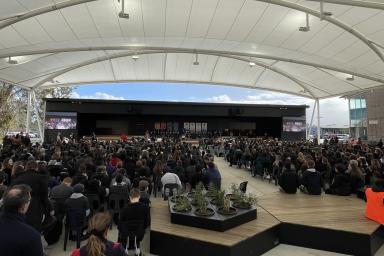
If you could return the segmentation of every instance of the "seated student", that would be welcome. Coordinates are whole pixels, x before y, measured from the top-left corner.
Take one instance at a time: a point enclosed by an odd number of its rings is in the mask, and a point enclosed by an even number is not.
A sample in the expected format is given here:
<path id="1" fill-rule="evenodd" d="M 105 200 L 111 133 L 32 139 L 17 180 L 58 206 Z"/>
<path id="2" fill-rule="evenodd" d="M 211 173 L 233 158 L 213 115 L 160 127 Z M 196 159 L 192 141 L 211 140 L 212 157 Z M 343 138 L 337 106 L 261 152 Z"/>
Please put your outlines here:
<path id="1" fill-rule="evenodd" d="M 356 193 L 364 188 L 365 184 L 365 178 L 359 166 L 358 165 L 358 161 L 356 160 L 351 160 L 348 167 L 348 171 L 350 175 L 350 181 L 351 191 L 352 193 Z"/>
<path id="2" fill-rule="evenodd" d="M 103 204 L 105 200 L 107 193 L 106 189 L 101 186 L 101 182 L 97 179 L 93 178 L 88 182 L 88 186 L 86 188 L 84 193 L 87 195 L 89 195 L 87 194 L 97 195 L 101 204 Z"/>
<path id="3" fill-rule="evenodd" d="M 43 251 L 40 233 L 35 229 L 27 224 L 25 220 L 25 215 L 30 205 L 31 197 L 31 188 L 28 186 L 23 184 L 21 185 L 16 185 L 5 191 L 3 198 L 4 203 L 3 207 L 3 211 L 0 217 L 0 254 L 6 256 L 43 256 Z"/>
<path id="4" fill-rule="evenodd" d="M 67 199 L 65 203 L 66 209 L 81 209 L 85 211 L 87 217 L 90 213 L 90 210 L 88 198 L 83 195 L 84 189 L 84 185 L 80 183 L 79 183 L 74 186 L 73 187 L 73 194 Z"/>
<path id="5" fill-rule="evenodd" d="M 285 168 L 282 174 L 280 175 L 279 180 L 279 184 L 284 192 L 288 193 L 293 194 L 297 192 L 297 187 L 299 187 L 299 181 L 298 176 L 295 170 L 293 169 L 291 169 L 291 163 L 289 162 L 285 167 Z"/>
<path id="6" fill-rule="evenodd" d="M 0 171 L 0 201 L 4 193 L 7 188 L 6 184 L 5 186 L 4 183 L 6 178 L 6 174 L 4 172 Z"/>
<path id="7" fill-rule="evenodd" d="M 148 191 L 148 185 L 149 187 L 148 181 L 144 180 L 141 180 L 139 183 L 140 198 L 140 202 L 148 206 L 150 206 L 150 201 Z"/>
<path id="8" fill-rule="evenodd" d="M 307 193 L 313 195 L 320 195 L 321 193 L 322 185 L 322 181 L 321 174 L 317 171 L 315 169 L 315 163 L 313 160 L 309 160 L 307 161 L 308 169 L 304 171 L 302 175 L 301 182 L 302 186 L 299 188 L 305 193 Z"/>
<path id="9" fill-rule="evenodd" d="M 88 232 L 90 235 L 86 245 L 79 249 L 75 249 L 70 256 L 126 256 L 125 250 L 123 248 L 119 243 L 115 243 L 107 240 L 108 232 L 109 228 L 110 218 L 109 214 L 105 213 L 96 213 L 90 220 L 88 226 Z"/>
<path id="10" fill-rule="evenodd" d="M 366 217 L 381 224 L 382 225 L 384 225 L 384 175 L 380 175 L 379 177 L 378 175 L 372 188 L 367 188 L 365 192 L 366 197 L 367 201 L 366 207 L 365 214 Z"/>
<path id="11" fill-rule="evenodd" d="M 109 192 L 110 190 L 110 194 L 123 194 L 127 196 L 128 197 L 129 192 L 129 188 L 127 183 L 124 181 L 123 176 L 122 174 L 117 174 L 115 181 L 111 186 Z"/>
<path id="12" fill-rule="evenodd" d="M 65 200 L 69 198 L 72 195 L 73 191 L 73 187 L 71 187 L 72 180 L 70 177 L 66 177 L 61 183 L 60 185 L 54 187 L 50 192 L 50 198 L 54 200 Z"/>
<path id="13" fill-rule="evenodd" d="M 180 189 L 182 185 L 180 180 L 179 177 L 175 174 L 171 172 L 168 172 L 164 174 L 161 179 L 161 182 L 163 186 L 163 193 L 164 191 L 164 186 L 167 184 L 178 184 L 178 185 Z"/>
<path id="14" fill-rule="evenodd" d="M 351 194 L 351 183 L 349 175 L 345 174 L 346 168 L 343 164 L 336 164 L 335 167 L 335 175 L 331 184 L 329 190 L 326 190 L 326 193 L 338 195 L 343 196 L 347 196 Z"/>
<path id="15" fill-rule="evenodd" d="M 124 222 L 135 221 L 143 221 L 142 233 L 138 234 L 136 242 L 137 248 L 141 247 L 140 246 L 140 242 L 143 238 L 146 229 L 150 221 L 148 218 L 149 214 L 149 210 L 148 206 L 140 202 L 139 203 L 140 197 L 140 191 L 137 189 L 131 189 L 129 197 L 131 202 L 126 207 L 121 210 L 119 220 L 119 241 L 125 246 L 127 241 L 125 237 L 122 237 L 121 230 L 121 226 Z M 129 241 L 128 249 L 135 249 L 134 239 L 132 237 Z"/>
<path id="16" fill-rule="evenodd" d="M 220 189 L 221 187 L 221 175 L 216 165 L 214 164 L 213 159 L 209 159 L 209 160 L 207 163 L 207 169 L 208 170 L 204 171 L 203 176 L 205 180 L 205 185 L 207 189 L 209 185 L 213 184 L 216 188 Z"/>

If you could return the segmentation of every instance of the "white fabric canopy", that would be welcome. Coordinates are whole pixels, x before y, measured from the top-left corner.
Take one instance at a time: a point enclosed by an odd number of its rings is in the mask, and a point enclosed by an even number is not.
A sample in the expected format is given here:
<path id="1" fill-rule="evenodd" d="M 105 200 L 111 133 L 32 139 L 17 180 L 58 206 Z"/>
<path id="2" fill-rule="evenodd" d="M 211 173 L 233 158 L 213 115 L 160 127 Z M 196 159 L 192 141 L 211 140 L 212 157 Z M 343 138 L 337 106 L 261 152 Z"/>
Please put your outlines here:
<path id="1" fill-rule="evenodd" d="M 340 4 L 332 4 L 327 2 L 343 2 L 343 0 L 325 0 L 323 11 L 332 12 L 332 16 L 322 16 L 319 1 L 297 0 L 125 0 L 125 12 L 129 14 L 129 19 L 119 18 L 122 0 L 66 0 L 61 1 L 47 0 L 0 0 L 0 81 L 34 89 L 95 83 L 140 81 L 202 83 L 229 85 L 251 88 L 259 88 L 319 99 L 341 95 L 350 95 L 384 85 L 384 1 L 348 0 L 351 4 L 360 5 L 371 3 L 370 8 Z M 309 32 L 300 32 L 299 27 L 306 27 L 306 13 L 309 13 Z M 196 57 L 199 64 L 195 66 Z"/>

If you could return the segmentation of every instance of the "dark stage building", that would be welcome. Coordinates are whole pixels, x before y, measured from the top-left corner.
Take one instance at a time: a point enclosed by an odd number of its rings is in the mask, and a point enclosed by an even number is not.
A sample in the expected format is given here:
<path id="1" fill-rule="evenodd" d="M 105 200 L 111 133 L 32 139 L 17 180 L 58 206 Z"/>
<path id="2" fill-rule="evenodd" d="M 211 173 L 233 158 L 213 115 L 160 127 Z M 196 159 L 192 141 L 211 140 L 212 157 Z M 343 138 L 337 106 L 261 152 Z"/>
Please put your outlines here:
<path id="1" fill-rule="evenodd" d="M 268 135 L 286 140 L 298 140 L 304 138 L 306 129 L 305 110 L 307 106 L 303 105 L 268 105 L 244 104 L 207 103 L 139 101 L 93 100 L 77 99 L 46 99 L 45 136 L 46 141 L 55 140 L 59 131 L 64 137 L 72 133 L 76 136 L 89 136 L 93 131 L 97 135 L 143 135 L 147 130 L 158 134 L 171 133 L 186 134 L 207 134 L 218 133 L 225 135 L 232 133 L 234 135 L 246 135 L 255 137 Z"/>

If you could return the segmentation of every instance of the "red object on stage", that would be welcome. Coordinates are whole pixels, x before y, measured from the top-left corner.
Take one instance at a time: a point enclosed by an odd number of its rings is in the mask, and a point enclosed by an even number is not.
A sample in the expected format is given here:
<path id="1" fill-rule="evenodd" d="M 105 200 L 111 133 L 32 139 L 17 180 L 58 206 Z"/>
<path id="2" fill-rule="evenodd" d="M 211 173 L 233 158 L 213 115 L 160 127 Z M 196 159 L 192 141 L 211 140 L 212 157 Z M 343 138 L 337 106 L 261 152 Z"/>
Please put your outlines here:
<path id="1" fill-rule="evenodd" d="M 128 141 L 128 136 L 124 134 L 123 133 L 120 137 L 121 140 L 125 142 Z"/>

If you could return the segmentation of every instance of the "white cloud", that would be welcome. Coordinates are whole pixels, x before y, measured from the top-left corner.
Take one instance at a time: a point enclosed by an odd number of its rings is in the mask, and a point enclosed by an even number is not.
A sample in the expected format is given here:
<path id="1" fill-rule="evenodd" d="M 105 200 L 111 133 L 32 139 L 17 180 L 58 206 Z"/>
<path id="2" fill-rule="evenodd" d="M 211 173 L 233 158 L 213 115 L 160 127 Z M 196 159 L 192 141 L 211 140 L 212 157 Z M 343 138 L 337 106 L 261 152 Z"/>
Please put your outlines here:
<path id="1" fill-rule="evenodd" d="M 81 95 L 76 92 L 72 92 L 71 97 L 71 98 L 92 99 L 97 99 L 114 100 L 125 100 L 125 98 L 124 97 L 120 97 L 109 94 L 102 92 L 95 92 L 94 94 L 88 95 Z"/>
<path id="2" fill-rule="evenodd" d="M 205 99 L 209 102 L 220 103 L 229 103 L 234 102 L 228 95 L 224 94 L 224 95 L 215 96 Z"/>

